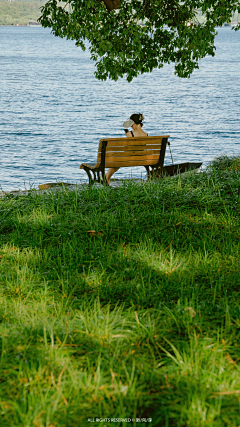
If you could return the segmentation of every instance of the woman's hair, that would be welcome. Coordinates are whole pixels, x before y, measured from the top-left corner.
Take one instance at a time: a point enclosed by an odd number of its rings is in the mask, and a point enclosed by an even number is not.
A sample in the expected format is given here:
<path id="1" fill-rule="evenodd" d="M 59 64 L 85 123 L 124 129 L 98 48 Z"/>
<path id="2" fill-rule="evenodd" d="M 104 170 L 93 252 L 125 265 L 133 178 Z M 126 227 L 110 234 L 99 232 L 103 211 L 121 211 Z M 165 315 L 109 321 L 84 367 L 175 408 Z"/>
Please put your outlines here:
<path id="1" fill-rule="evenodd" d="M 140 124 L 142 128 L 143 124 L 142 122 L 144 118 L 143 115 L 144 114 L 139 113 L 137 114 L 132 114 L 130 117 L 130 119 L 134 121 L 135 124 Z"/>

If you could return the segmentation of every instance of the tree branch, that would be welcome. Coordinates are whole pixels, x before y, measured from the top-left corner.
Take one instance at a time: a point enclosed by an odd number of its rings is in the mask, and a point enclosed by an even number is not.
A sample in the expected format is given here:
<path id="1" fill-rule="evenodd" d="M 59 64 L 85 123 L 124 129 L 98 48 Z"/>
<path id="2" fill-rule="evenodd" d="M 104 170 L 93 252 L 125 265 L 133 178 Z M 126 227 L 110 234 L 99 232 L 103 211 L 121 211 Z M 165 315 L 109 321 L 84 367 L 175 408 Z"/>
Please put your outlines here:
<path id="1" fill-rule="evenodd" d="M 121 0 L 102 0 L 104 3 L 108 11 L 115 10 L 113 9 L 118 9 L 120 5 Z"/>

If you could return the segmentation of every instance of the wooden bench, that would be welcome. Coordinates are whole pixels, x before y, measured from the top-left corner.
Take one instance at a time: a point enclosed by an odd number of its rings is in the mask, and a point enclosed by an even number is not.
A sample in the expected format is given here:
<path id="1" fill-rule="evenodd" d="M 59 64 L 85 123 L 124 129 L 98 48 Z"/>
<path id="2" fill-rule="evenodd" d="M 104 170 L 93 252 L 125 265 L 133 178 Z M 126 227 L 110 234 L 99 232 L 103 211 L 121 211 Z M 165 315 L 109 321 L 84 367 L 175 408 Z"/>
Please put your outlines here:
<path id="1" fill-rule="evenodd" d="M 105 176 L 105 168 L 114 168 L 125 167 L 144 166 L 146 169 L 148 178 L 154 176 L 155 174 L 161 177 L 163 176 L 163 167 L 167 142 L 168 142 L 169 135 L 165 136 L 136 137 L 124 138 L 109 138 L 100 140 L 99 144 L 96 164 L 87 164 L 83 163 L 80 165 L 80 169 L 84 169 L 89 177 L 89 184 L 97 182 L 108 185 Z"/>

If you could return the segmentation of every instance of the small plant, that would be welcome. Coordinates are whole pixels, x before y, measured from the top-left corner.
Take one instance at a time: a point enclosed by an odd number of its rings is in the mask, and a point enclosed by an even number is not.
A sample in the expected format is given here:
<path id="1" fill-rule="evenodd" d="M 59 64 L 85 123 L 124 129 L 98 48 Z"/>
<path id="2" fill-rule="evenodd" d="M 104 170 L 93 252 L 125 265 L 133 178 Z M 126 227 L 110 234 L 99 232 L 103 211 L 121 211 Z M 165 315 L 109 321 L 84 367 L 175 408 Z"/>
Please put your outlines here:
<path id="1" fill-rule="evenodd" d="M 218 157 L 217 157 L 213 160 L 208 168 L 208 169 L 212 170 L 227 171 L 240 170 L 240 156 L 228 157 L 227 155 L 223 155 Z"/>

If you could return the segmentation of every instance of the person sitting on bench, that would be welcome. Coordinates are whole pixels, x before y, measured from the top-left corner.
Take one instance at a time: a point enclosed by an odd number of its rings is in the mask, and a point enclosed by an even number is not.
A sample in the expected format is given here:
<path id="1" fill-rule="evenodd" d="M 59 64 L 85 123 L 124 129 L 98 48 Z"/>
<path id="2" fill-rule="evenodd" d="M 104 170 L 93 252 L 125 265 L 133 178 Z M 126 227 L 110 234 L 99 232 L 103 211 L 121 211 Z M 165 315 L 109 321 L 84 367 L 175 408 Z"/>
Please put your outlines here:
<path id="1" fill-rule="evenodd" d="M 124 129 L 125 131 L 126 137 L 144 137 L 148 136 L 148 134 L 142 130 L 143 123 L 142 123 L 144 119 L 143 114 L 139 113 L 140 114 L 133 114 L 131 115 L 129 120 L 128 120 L 123 123 L 123 127 L 126 128 L 132 127 L 133 131 L 128 131 L 128 129 Z M 113 174 L 120 169 L 118 168 L 109 168 L 107 173 L 106 174 L 106 179 L 108 183 L 109 185 L 110 183 L 110 179 Z"/>

